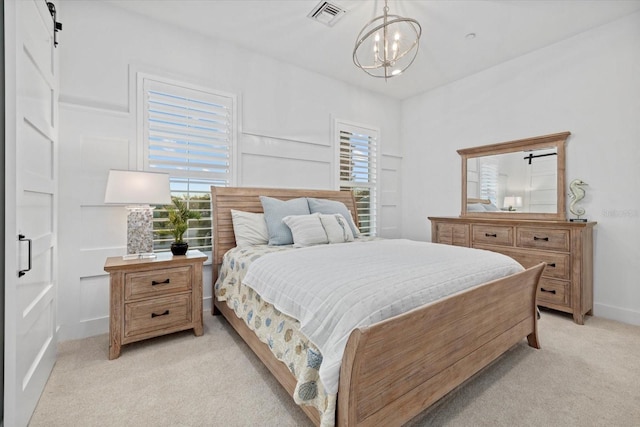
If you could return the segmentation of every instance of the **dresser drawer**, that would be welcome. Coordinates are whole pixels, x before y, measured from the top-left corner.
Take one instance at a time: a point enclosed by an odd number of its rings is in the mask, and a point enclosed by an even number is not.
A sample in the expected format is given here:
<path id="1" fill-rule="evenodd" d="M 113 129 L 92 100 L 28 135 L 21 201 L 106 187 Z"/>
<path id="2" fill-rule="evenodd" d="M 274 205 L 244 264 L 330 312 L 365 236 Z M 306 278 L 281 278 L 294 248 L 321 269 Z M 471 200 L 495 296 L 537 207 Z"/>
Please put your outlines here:
<path id="1" fill-rule="evenodd" d="M 125 325 L 124 336 L 129 337 L 154 331 L 176 327 L 185 324 L 190 324 L 192 320 L 191 295 L 189 293 L 125 304 Z"/>
<path id="2" fill-rule="evenodd" d="M 513 238 L 513 227 L 507 226 L 477 225 L 473 224 L 472 227 L 472 231 L 473 243 L 502 245 L 505 246 L 513 246 L 514 241 Z"/>
<path id="3" fill-rule="evenodd" d="M 474 248 L 485 249 L 504 254 L 518 261 L 523 267 L 528 268 L 532 267 L 542 262 L 547 264 L 543 272 L 543 276 L 553 278 L 567 280 L 571 280 L 570 258 L 570 254 L 563 254 L 548 252 L 511 248 L 494 247 L 483 245 L 474 245 Z"/>
<path id="4" fill-rule="evenodd" d="M 185 266 L 166 269 L 161 269 L 150 271 L 127 273 L 125 277 L 125 301 L 142 298 L 160 296 L 191 290 L 191 281 L 190 266 Z"/>
<path id="5" fill-rule="evenodd" d="M 538 229 L 534 228 L 518 227 L 516 244 L 518 247 L 569 252 L 570 248 L 570 231 L 565 229 Z"/>
<path id="6" fill-rule="evenodd" d="M 541 279 L 537 294 L 537 301 L 539 305 L 552 304 L 570 307 L 571 303 L 571 299 L 570 286 L 571 282 L 552 279 L 543 277 Z"/>
<path id="7" fill-rule="evenodd" d="M 468 247 L 469 245 L 469 226 L 466 224 L 437 223 L 436 230 L 436 235 L 437 243 L 442 243 L 452 245 Z"/>

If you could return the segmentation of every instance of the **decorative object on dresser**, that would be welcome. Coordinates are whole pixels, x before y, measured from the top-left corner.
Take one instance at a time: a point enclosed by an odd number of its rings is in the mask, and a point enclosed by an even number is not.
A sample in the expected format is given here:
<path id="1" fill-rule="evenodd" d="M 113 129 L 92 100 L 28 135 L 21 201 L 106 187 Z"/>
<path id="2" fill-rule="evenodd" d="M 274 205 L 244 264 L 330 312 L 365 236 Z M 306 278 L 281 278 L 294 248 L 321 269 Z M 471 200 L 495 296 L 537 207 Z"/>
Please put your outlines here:
<path id="1" fill-rule="evenodd" d="M 155 259 L 124 260 L 120 257 L 108 257 L 103 270 L 110 272 L 110 324 L 109 359 L 119 358 L 122 345 L 170 333 L 193 328 L 196 336 L 203 335 L 202 306 L 202 264 L 208 257 L 195 249 L 182 256 L 174 256 L 169 253 L 159 253 Z"/>
<path id="2" fill-rule="evenodd" d="M 120 204 L 127 205 L 128 212 L 127 223 L 127 254 L 122 259 L 150 258 L 154 257 L 153 250 L 153 209 L 152 205 L 166 204 L 171 202 L 169 179 L 169 175 L 164 173 L 121 170 L 109 170 L 104 202 L 108 204 Z"/>
<path id="3" fill-rule="evenodd" d="M 572 222 L 566 220 L 565 182 L 565 144 L 570 132 L 542 136 L 459 150 L 462 160 L 462 207 L 460 217 L 430 217 L 432 242 L 490 250 L 507 255 L 517 260 L 526 268 L 542 262 L 546 264 L 537 294 L 537 305 L 573 314 L 575 323 L 583 324 L 585 315 L 593 313 L 593 229 L 596 222 Z M 489 208 L 509 202 L 507 194 L 523 194 L 522 207 L 515 211 Z"/>
<path id="4" fill-rule="evenodd" d="M 574 206 L 579 202 L 585 197 L 586 193 L 585 189 L 581 187 L 588 185 L 587 183 L 579 179 L 573 179 L 569 185 L 570 191 L 571 200 L 569 208 L 572 214 L 576 215 L 576 218 L 571 218 L 570 221 L 577 222 L 587 222 L 587 218 L 579 218 L 586 213 L 585 209 L 581 207 Z"/>

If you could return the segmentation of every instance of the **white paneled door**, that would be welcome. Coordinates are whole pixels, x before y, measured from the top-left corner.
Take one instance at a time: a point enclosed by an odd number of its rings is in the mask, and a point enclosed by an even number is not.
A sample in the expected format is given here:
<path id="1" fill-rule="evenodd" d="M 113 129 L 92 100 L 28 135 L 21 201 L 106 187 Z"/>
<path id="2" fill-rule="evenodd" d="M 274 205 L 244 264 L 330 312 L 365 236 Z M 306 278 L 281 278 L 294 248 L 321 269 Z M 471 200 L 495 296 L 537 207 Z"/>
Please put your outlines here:
<path id="1" fill-rule="evenodd" d="M 57 207 L 57 150 L 58 96 L 59 88 L 56 55 L 54 44 L 54 23 L 47 3 L 43 0 L 5 0 L 5 30 L 6 128 L 6 184 L 5 301 L 6 305 L 5 338 L 5 391 L 4 423 L 8 426 L 26 426 L 32 414 L 55 362 L 57 345 L 56 332 L 57 255 L 56 251 Z"/>

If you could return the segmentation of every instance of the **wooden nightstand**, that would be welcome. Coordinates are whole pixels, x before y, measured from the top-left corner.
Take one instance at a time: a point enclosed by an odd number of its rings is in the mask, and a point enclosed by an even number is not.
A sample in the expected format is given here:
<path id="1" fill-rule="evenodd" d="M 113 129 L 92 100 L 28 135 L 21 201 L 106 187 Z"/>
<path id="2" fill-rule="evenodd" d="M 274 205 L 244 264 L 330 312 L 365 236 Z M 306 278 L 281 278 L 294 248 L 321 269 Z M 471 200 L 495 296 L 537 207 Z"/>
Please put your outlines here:
<path id="1" fill-rule="evenodd" d="M 110 272 L 110 332 L 109 359 L 119 358 L 122 345 L 170 333 L 193 328 L 196 336 L 203 335 L 202 302 L 202 264 L 208 257 L 195 249 L 182 256 L 174 256 L 170 253 L 158 253 L 155 259 L 124 260 L 120 257 L 108 257 L 103 270 Z"/>

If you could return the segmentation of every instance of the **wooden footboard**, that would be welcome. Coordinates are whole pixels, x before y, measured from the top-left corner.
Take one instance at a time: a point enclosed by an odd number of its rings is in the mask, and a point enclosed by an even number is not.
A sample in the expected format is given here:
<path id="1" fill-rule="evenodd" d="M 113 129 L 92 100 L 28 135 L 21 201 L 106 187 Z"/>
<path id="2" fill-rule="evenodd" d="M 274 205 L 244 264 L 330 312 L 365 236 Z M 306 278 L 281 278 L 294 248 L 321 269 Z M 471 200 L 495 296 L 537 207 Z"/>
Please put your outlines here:
<path id="1" fill-rule="evenodd" d="M 539 348 L 535 299 L 539 279 L 545 264 L 541 264 L 523 272 L 479 286 L 368 327 L 353 331 L 347 344 L 341 369 L 336 420 L 337 426 L 401 425 L 424 410 L 485 367 L 526 336 L 531 347 Z M 215 306 L 292 396 L 297 382 L 284 363 L 276 359 L 270 350 L 225 303 L 215 300 Z M 319 424 L 319 414 L 314 407 L 300 406 L 315 424 Z"/>
<path id="2" fill-rule="evenodd" d="M 355 330 L 350 336 L 342 363 L 338 399 L 337 424 L 341 426 L 370 425 L 400 425 L 409 420 L 479 371 L 526 336 L 531 347 L 539 348 L 537 333 L 536 294 L 538 282 L 545 264 L 541 264 L 523 272 L 479 286 L 368 327 Z"/>

